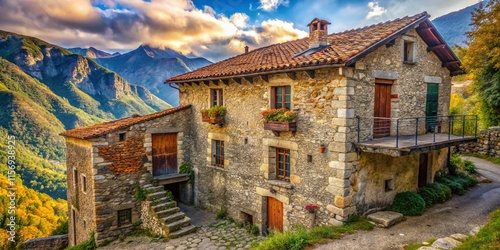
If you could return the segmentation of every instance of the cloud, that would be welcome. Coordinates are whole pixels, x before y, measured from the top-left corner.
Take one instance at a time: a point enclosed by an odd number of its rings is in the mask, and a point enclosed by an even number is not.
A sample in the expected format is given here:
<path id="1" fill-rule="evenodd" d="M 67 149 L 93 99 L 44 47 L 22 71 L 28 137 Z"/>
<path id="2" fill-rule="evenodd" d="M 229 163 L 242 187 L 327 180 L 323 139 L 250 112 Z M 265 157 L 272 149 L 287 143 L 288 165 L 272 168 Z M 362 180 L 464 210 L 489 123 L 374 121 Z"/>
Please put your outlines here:
<path id="1" fill-rule="evenodd" d="M 268 12 L 276 10 L 280 5 L 287 6 L 288 6 L 289 2 L 288 0 L 260 0 L 260 5 L 258 8 Z"/>
<path id="2" fill-rule="evenodd" d="M 383 14 L 387 12 L 387 10 L 382 7 L 380 7 L 378 2 L 370 2 L 369 1 L 368 6 L 370 9 L 366 17 L 366 19 L 370 19 L 376 17 L 382 16 Z"/>
<path id="3" fill-rule="evenodd" d="M 268 20 L 250 25 L 250 19 L 245 13 L 234 13 L 229 17 L 216 12 L 213 8 L 206 6 L 202 9 L 195 7 L 191 0 L 153 0 L 149 1 L 125 0 L 70 0 L 47 0 L 42 3 L 31 0 L 0 0 L 0 29 L 37 37 L 65 47 L 86 47 L 91 46 L 110 51 L 132 49 L 143 43 L 159 47 L 167 47 L 188 54 L 206 57 L 210 60 L 217 61 L 243 52 L 245 44 L 254 48 L 298 38 L 307 35 L 304 31 L 294 28 L 293 23 L 277 20 Z"/>

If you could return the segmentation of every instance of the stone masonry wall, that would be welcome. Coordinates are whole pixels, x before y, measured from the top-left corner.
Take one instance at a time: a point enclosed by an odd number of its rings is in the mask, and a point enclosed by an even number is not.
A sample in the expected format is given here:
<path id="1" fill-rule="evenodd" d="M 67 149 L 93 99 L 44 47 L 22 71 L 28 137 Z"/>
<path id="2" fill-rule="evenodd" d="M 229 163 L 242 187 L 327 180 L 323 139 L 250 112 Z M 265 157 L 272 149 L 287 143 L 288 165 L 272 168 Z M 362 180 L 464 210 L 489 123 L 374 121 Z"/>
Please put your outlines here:
<path id="1" fill-rule="evenodd" d="M 457 147 L 458 151 L 462 153 L 478 153 L 495 157 L 500 157 L 500 127 L 491 127 L 487 130 L 480 130 L 479 138 L 477 142 L 466 143 L 462 144 Z"/>
<path id="2" fill-rule="evenodd" d="M 59 235 L 33 239 L 27 241 L 23 243 L 21 249 L 28 250 L 62 250 L 67 248 L 68 246 L 68 236 L 67 234 L 65 235 Z"/>
<path id="3" fill-rule="evenodd" d="M 135 187 L 149 183 L 152 179 L 152 145 L 151 138 L 154 133 L 178 133 L 178 164 L 185 160 L 184 156 L 189 150 L 191 141 L 183 139 L 190 134 L 190 110 L 186 109 L 129 127 L 120 131 L 116 131 L 100 138 L 92 139 L 93 173 L 88 177 L 94 180 L 95 213 L 96 217 L 95 234 L 97 245 L 113 240 L 131 230 L 132 224 L 140 220 L 141 203 L 135 199 Z M 124 209 L 131 209 L 132 215 L 132 222 L 124 225 L 118 225 L 117 212 Z M 121 133 L 125 133 L 125 139 L 120 141 Z"/>
<path id="4" fill-rule="evenodd" d="M 92 232 L 95 228 L 95 217 L 94 188 L 92 180 L 93 176 L 92 163 L 92 145 L 90 141 L 71 138 L 66 138 L 67 164 L 67 183 L 68 219 L 68 224 L 69 246 L 74 245 L 82 242 L 90 238 Z M 86 180 L 87 191 L 83 191 L 83 176 Z M 73 210 L 76 217 L 76 226 L 73 216 Z M 78 178 L 78 184 L 75 183 L 75 178 Z M 75 170 L 77 170 L 77 176 L 74 175 Z M 76 237 L 74 230 L 76 227 Z"/>

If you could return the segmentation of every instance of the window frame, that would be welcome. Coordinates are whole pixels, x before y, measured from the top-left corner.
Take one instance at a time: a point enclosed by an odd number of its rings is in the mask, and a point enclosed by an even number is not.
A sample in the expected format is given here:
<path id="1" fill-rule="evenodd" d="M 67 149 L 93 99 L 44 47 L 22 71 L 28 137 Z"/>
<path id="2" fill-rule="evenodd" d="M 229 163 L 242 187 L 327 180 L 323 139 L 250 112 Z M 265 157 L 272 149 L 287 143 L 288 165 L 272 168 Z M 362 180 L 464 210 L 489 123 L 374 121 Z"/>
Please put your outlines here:
<path id="1" fill-rule="evenodd" d="M 117 223 L 118 227 L 121 227 L 127 225 L 132 224 L 132 209 L 130 208 L 125 209 L 117 210 Z"/>
<path id="2" fill-rule="evenodd" d="M 214 89 L 210 89 L 210 107 L 218 106 L 222 106 L 224 105 L 223 90 L 222 88 L 212 88 Z"/>
<path id="3" fill-rule="evenodd" d="M 82 174 L 82 192 L 86 193 L 87 191 L 87 182 L 86 178 L 87 179 L 85 175 Z"/>
<path id="4" fill-rule="evenodd" d="M 277 179 L 279 180 L 290 181 L 290 174 L 291 170 L 290 163 L 291 157 L 290 153 L 290 149 L 282 148 L 275 148 L 276 152 L 276 170 L 275 174 Z M 281 176 L 280 172 L 280 168 L 281 169 L 283 170 L 283 174 Z M 279 160 L 281 155 L 283 156 L 283 161 Z M 287 167 L 288 164 L 288 169 Z"/>
<path id="5" fill-rule="evenodd" d="M 271 89 L 271 108 L 276 109 L 281 108 L 285 108 L 291 110 L 292 106 L 291 86 L 289 85 L 283 85 L 281 86 L 272 86 Z M 278 89 L 281 89 L 281 93 L 279 95 L 278 93 Z M 278 102 L 279 97 L 281 98 L 281 102 Z M 288 96 L 288 102 L 286 102 L 286 97 Z M 288 90 L 288 94 L 287 93 Z"/>
<path id="6" fill-rule="evenodd" d="M 76 190 L 77 189 L 78 189 L 79 184 L 78 177 L 79 179 L 78 172 L 78 171 L 75 167 L 73 170 L 73 184 Z"/>
<path id="7" fill-rule="evenodd" d="M 217 167 L 224 168 L 225 152 L 225 148 L 224 141 L 222 140 L 212 140 L 212 148 L 213 146 L 212 154 L 213 152 L 212 161 L 212 165 Z"/>
<path id="8" fill-rule="evenodd" d="M 416 61 L 415 54 L 415 50 L 416 42 L 411 40 L 403 40 L 403 62 L 409 64 L 414 64 Z"/>

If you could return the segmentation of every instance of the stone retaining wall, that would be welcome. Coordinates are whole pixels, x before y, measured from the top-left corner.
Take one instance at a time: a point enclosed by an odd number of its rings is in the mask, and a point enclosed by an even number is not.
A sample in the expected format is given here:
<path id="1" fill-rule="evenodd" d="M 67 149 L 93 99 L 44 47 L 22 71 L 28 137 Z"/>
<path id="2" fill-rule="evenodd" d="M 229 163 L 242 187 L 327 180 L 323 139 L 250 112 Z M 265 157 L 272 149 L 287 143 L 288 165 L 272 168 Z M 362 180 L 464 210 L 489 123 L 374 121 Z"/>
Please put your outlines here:
<path id="1" fill-rule="evenodd" d="M 491 127 L 487 130 L 481 130 L 480 132 L 478 141 L 476 142 L 465 143 L 458 146 L 457 148 L 460 153 L 478 153 L 495 157 L 500 157 L 500 127 Z"/>
<path id="2" fill-rule="evenodd" d="M 68 235 L 66 234 L 64 235 L 50 236 L 48 237 L 32 239 L 27 241 L 22 244 L 22 249 L 29 250 L 60 250 L 65 249 L 68 245 Z"/>

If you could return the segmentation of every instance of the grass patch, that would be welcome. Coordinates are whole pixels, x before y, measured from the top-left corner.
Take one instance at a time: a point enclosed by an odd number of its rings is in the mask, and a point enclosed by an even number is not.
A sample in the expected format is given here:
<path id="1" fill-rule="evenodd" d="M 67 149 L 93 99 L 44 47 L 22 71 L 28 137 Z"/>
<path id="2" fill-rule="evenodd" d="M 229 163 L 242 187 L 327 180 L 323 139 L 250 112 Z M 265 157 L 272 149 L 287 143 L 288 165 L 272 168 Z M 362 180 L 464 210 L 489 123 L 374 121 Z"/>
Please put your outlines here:
<path id="1" fill-rule="evenodd" d="M 500 208 L 490 214 L 490 219 L 486 224 L 477 234 L 466 239 L 463 244 L 453 249 L 463 250 L 474 249 L 500 249 Z"/>
<path id="2" fill-rule="evenodd" d="M 495 164 L 499 164 L 500 166 L 500 157 L 493 157 L 477 153 L 465 153 L 464 156 L 469 156 L 478 158 L 486 160 L 491 162 Z"/>
<path id="3" fill-rule="evenodd" d="M 357 217 L 349 222 L 341 226 L 321 226 L 315 227 L 311 230 L 307 230 L 302 226 L 296 228 L 285 232 L 278 232 L 270 234 L 266 240 L 253 247 L 253 249 L 262 250 L 267 250 L 271 249 L 276 250 L 300 250 L 312 245 L 325 242 L 329 239 L 337 239 L 347 234 L 351 234 L 359 230 L 373 230 L 373 225 L 368 222 L 368 220 L 358 217 Z"/>
<path id="4" fill-rule="evenodd" d="M 426 245 L 421 243 L 417 243 L 411 244 L 404 246 L 404 250 L 416 250 L 420 248 L 420 247 L 429 246 L 433 244 L 437 239 L 436 238 L 432 238 L 428 240 L 425 242 L 430 243 Z"/>
<path id="5" fill-rule="evenodd" d="M 97 248 L 94 236 L 94 233 L 92 233 L 90 239 L 79 244 L 66 248 L 66 250 L 93 250 Z"/>
<path id="6" fill-rule="evenodd" d="M 218 211 L 216 215 L 216 219 L 218 220 L 222 220 L 227 218 L 227 214 L 226 210 L 222 209 Z"/>

